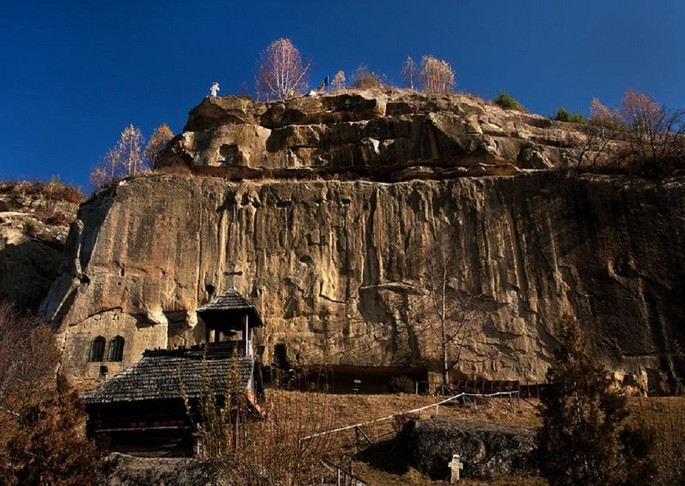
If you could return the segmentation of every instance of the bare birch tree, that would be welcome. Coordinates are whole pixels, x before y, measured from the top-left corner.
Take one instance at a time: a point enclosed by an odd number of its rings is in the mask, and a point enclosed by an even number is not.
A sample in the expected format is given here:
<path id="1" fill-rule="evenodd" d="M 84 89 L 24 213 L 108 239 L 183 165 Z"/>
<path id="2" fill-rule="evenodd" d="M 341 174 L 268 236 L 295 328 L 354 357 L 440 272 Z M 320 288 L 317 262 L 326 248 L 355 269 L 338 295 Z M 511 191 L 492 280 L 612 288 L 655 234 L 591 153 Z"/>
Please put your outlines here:
<path id="1" fill-rule="evenodd" d="M 304 65 L 298 50 L 288 38 L 281 38 L 271 43 L 260 55 L 256 78 L 256 90 L 259 97 L 266 99 L 286 100 L 294 96 L 297 91 L 303 91 L 307 89 L 307 83 L 306 78 L 309 72 L 310 64 Z"/>
<path id="2" fill-rule="evenodd" d="M 332 80 L 331 85 L 333 91 L 340 91 L 346 87 L 346 78 L 344 70 L 339 70 L 335 75 Z"/>
<path id="3" fill-rule="evenodd" d="M 90 177 L 90 184 L 96 189 L 106 186 L 118 180 L 133 176 L 150 171 L 155 164 L 161 151 L 172 137 L 173 133 L 166 123 L 155 129 L 147 144 L 140 129 L 131 124 L 123 130 L 115 146 L 109 150 L 91 172 Z"/>
<path id="4" fill-rule="evenodd" d="M 681 111 L 671 111 L 659 104 L 653 97 L 634 90 L 627 90 L 622 101 L 620 109 L 622 120 L 627 130 L 630 153 L 637 163 L 646 168 L 648 163 L 652 169 L 660 170 L 676 164 L 682 165 L 685 155 L 685 114 Z"/>
<path id="5" fill-rule="evenodd" d="M 417 67 L 415 61 L 410 57 L 408 57 L 403 65 L 401 73 L 403 80 L 405 84 L 409 89 L 414 90 L 416 86 L 417 76 Z"/>
<path id="6" fill-rule="evenodd" d="M 446 235 L 436 241 L 426 254 L 424 281 L 425 292 L 422 315 L 423 324 L 439 345 L 439 362 L 443 386 L 449 385 L 449 373 L 461 362 L 477 363 L 485 361 L 491 357 L 475 356 L 471 349 L 482 330 L 486 316 L 485 305 L 488 299 L 481 295 L 476 295 L 459 287 L 456 273 L 457 259 L 453 244 Z"/>
<path id="7" fill-rule="evenodd" d="M 144 139 L 141 131 L 132 124 L 123 130 L 114 148 L 110 149 L 97 166 L 92 171 L 90 177 L 91 185 L 96 188 L 102 187 L 116 180 L 132 176 L 144 172 L 149 171 L 150 167 L 144 157 Z"/>
<path id="8" fill-rule="evenodd" d="M 453 91 L 456 82 L 454 73 L 449 63 L 443 60 L 438 59 L 432 56 L 423 56 L 421 64 L 420 77 L 424 92 L 429 93 L 448 93 Z"/>

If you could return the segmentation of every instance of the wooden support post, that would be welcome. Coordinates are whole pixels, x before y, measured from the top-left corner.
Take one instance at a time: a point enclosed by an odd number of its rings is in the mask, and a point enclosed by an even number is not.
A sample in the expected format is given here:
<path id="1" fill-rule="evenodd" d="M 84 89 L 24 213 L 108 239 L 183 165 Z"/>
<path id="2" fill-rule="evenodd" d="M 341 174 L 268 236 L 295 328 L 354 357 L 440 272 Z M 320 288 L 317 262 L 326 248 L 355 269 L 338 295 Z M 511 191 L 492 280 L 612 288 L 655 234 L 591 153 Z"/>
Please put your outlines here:
<path id="1" fill-rule="evenodd" d="M 250 356 L 252 355 L 251 351 L 251 347 L 249 331 L 249 317 L 246 313 L 245 318 L 244 326 L 245 330 L 244 332 L 245 346 L 245 356 Z"/>
<path id="2" fill-rule="evenodd" d="M 360 426 L 355 426 L 355 430 L 357 441 L 358 442 L 359 442 L 359 438 L 360 436 L 364 438 L 368 443 L 369 445 L 373 445 L 373 443 L 366 433 L 362 430 Z"/>

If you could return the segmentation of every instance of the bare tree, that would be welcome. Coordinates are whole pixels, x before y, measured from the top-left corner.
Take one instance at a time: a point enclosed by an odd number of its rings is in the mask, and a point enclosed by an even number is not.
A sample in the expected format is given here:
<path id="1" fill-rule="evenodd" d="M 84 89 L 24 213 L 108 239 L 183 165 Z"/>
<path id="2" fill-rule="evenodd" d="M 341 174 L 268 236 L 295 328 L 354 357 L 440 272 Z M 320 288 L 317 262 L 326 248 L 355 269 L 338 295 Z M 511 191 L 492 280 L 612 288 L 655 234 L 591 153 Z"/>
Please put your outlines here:
<path id="1" fill-rule="evenodd" d="M 454 90 L 455 84 L 455 75 L 449 63 L 443 60 L 438 59 L 432 56 L 423 56 L 421 64 L 421 69 L 419 74 L 422 82 L 424 92 L 429 93 L 448 93 Z"/>
<path id="2" fill-rule="evenodd" d="M 86 437 L 83 425 L 85 417 L 78 394 L 69 387 L 65 380 L 56 373 L 59 357 L 52 330 L 34 318 L 21 314 L 8 303 L 0 302 L 0 483 L 10 486 L 24 484 L 95 484 L 102 453 Z"/>
<path id="3" fill-rule="evenodd" d="M 106 154 L 92 170 L 90 176 L 90 183 L 96 189 L 106 186 L 118 180 L 147 172 L 155 165 L 162 150 L 173 137 L 173 133 L 167 124 L 163 124 L 155 129 L 147 144 L 140 129 L 131 124 L 122 131 L 119 139 L 114 147 L 108 150 Z"/>
<path id="4" fill-rule="evenodd" d="M 461 362 L 477 363 L 485 361 L 491 357 L 476 356 L 471 349 L 485 322 L 485 304 L 488 300 L 482 295 L 476 295 L 459 287 L 456 272 L 457 259 L 453 243 L 446 235 L 436 241 L 425 255 L 425 263 L 426 271 L 424 277 L 425 295 L 423 299 L 421 316 L 423 323 L 439 345 L 439 361 L 443 387 L 448 385 L 450 372 Z"/>
<path id="5" fill-rule="evenodd" d="M 143 154 L 146 161 L 149 166 L 154 167 L 158 161 L 159 156 L 161 152 L 166 146 L 169 141 L 173 138 L 174 134 L 165 122 L 154 130 L 148 141 Z"/>
<path id="6" fill-rule="evenodd" d="M 100 188 L 116 180 L 136 175 L 150 170 L 150 166 L 144 155 L 144 139 L 141 131 L 132 124 L 123 130 L 114 148 L 110 149 L 100 162 L 92 171 L 90 177 L 91 185 L 96 188 Z"/>
<path id="7" fill-rule="evenodd" d="M 608 129 L 613 129 L 615 130 L 621 128 L 623 124 L 621 115 L 616 108 L 609 108 L 600 102 L 598 98 L 593 98 L 590 108 L 590 117 L 589 121 L 598 126 L 601 126 Z"/>
<path id="8" fill-rule="evenodd" d="M 143 155 L 144 139 L 141 131 L 132 124 L 122 131 L 120 138 L 114 150 L 126 177 L 132 176 L 141 172 L 149 170 L 149 167 L 146 162 Z"/>
<path id="9" fill-rule="evenodd" d="M 307 89 L 306 77 L 309 71 L 310 63 L 304 66 L 298 50 L 288 38 L 281 38 L 271 43 L 261 54 L 259 60 L 256 79 L 256 89 L 258 96 L 267 99 L 285 100 L 290 98 L 298 91 L 303 91 Z"/>
<path id="10" fill-rule="evenodd" d="M 604 150 L 610 137 L 623 141 L 628 144 L 620 155 L 622 159 L 631 163 L 640 171 L 665 174 L 685 161 L 685 112 L 669 110 L 658 104 L 654 98 L 643 93 L 631 90 L 627 90 L 622 101 L 620 108 L 608 108 L 595 98 L 592 103 L 589 127 L 588 144 L 593 138 L 598 140 L 600 149 Z M 583 150 L 578 164 L 583 162 Z"/>
<path id="11" fill-rule="evenodd" d="M 113 149 L 109 149 L 107 153 L 91 171 L 89 179 L 91 185 L 94 189 L 98 189 L 107 185 L 117 180 L 119 172 L 119 160 L 117 155 Z"/>
<path id="12" fill-rule="evenodd" d="M 417 76 L 417 67 L 415 61 L 410 57 L 408 57 L 403 65 L 401 73 L 403 80 L 405 84 L 409 89 L 414 90 L 416 86 Z"/>
<path id="13" fill-rule="evenodd" d="M 601 103 L 597 98 L 593 98 L 590 108 L 590 117 L 587 123 L 582 129 L 586 137 L 584 142 L 577 145 L 575 153 L 576 170 L 583 167 L 594 169 L 602 157 L 606 155 L 609 144 L 613 133 L 621 130 L 622 124 L 620 115 L 616 109 L 610 109 Z"/>
<path id="14" fill-rule="evenodd" d="M 338 91 L 344 89 L 346 86 L 346 79 L 344 70 L 339 70 L 335 75 L 332 80 L 331 85 L 333 91 Z"/>
<path id="15" fill-rule="evenodd" d="M 627 131 L 630 153 L 638 164 L 659 166 L 655 169 L 667 168 L 674 163 L 681 163 L 685 157 L 685 114 L 681 111 L 671 111 L 658 104 L 654 98 L 638 91 L 627 90 L 622 101 L 620 111 L 622 119 Z"/>

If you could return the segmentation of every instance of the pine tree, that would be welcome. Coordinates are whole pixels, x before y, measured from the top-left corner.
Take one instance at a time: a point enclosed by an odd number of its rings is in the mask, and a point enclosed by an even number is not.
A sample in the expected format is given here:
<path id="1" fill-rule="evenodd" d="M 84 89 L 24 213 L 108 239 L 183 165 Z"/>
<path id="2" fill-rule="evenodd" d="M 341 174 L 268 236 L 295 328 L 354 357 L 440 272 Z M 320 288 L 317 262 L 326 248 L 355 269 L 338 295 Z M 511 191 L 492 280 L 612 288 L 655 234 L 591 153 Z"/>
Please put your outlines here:
<path id="1" fill-rule="evenodd" d="M 641 474 L 649 474 L 649 469 L 644 467 L 649 450 L 649 436 L 642 431 L 628 427 L 626 421 L 628 414 L 626 397 L 612 385 L 605 370 L 596 365 L 585 352 L 585 344 L 578 324 L 568 317 L 562 319 L 560 347 L 555 354 L 555 365 L 546 373 L 550 386 L 541 399 L 541 412 L 543 423 L 537 437 L 541 473 L 553 485 L 587 485 L 624 484 L 632 481 Z"/>

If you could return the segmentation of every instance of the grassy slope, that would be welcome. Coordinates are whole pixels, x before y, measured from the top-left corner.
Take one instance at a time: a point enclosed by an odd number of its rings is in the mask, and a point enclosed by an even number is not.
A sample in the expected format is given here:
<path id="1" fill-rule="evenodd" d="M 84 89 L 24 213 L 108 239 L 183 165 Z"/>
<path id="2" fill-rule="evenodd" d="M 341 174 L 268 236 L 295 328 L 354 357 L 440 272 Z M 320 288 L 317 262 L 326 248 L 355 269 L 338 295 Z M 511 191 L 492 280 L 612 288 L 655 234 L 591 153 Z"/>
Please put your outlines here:
<path id="1" fill-rule="evenodd" d="M 365 422 L 436 403 L 441 397 L 401 394 L 375 395 L 330 395 L 318 394 L 317 402 L 321 415 L 321 421 L 312 421 L 312 431 L 318 431 Z M 629 401 L 633 420 L 641 420 L 656 429 L 657 451 L 663 463 L 659 465 L 662 469 L 680 467 L 680 453 L 685 451 L 682 439 L 685 435 L 685 398 L 634 398 Z M 492 399 L 476 405 L 451 404 L 439 406 L 438 414 L 501 424 L 529 427 L 537 427 L 540 423 L 536 408 L 536 403 L 523 400 Z M 448 481 L 433 481 L 412 469 L 401 475 L 393 474 L 378 470 L 367 464 L 350 458 L 364 445 L 357 445 L 354 429 L 333 434 L 341 443 L 340 449 L 341 461 L 347 465 L 351 459 L 355 473 L 371 484 L 405 484 L 410 485 L 433 484 L 448 484 Z M 396 425 L 392 419 L 372 424 L 366 425 L 362 428 L 374 443 L 394 437 Z M 269 390 L 268 399 L 275 399 L 283 406 L 291 405 L 298 407 L 313 402 L 307 393 Z M 523 478 L 505 477 L 489 482 L 470 480 L 464 480 L 459 484 L 470 485 L 542 485 L 547 483 L 539 477 Z M 420 413 L 420 418 L 427 418 L 437 412 L 433 407 Z M 672 465 L 666 457 L 665 451 L 674 451 Z M 321 407 L 322 400 L 327 406 Z"/>

